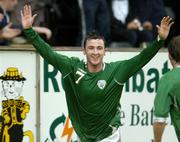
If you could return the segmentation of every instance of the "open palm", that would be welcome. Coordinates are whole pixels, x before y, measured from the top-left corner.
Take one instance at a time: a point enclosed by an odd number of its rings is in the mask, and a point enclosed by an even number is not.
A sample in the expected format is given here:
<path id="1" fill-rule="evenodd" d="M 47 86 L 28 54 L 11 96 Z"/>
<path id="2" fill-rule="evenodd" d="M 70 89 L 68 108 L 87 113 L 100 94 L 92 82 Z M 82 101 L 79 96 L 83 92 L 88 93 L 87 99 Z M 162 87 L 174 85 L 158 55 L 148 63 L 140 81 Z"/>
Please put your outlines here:
<path id="1" fill-rule="evenodd" d="M 166 39 L 169 33 L 171 27 L 174 22 L 173 23 L 172 17 L 171 19 L 168 15 L 167 17 L 164 17 L 161 21 L 160 26 L 158 25 L 156 26 L 158 30 L 159 37 L 164 40 Z"/>
<path id="2" fill-rule="evenodd" d="M 32 16 L 32 12 L 31 7 L 30 5 L 25 5 L 23 9 L 22 11 L 21 9 L 21 19 L 22 25 L 24 29 L 28 29 L 28 28 L 32 27 L 32 25 L 36 16 L 36 14 Z"/>

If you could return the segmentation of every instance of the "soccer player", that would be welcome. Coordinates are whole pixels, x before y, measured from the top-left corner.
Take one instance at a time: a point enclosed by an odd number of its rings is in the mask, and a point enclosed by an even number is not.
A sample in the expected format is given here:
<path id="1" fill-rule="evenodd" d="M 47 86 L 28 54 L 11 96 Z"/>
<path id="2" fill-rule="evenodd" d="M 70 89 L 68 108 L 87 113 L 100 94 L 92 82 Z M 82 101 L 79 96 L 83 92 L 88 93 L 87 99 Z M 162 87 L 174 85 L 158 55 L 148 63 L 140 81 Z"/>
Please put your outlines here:
<path id="1" fill-rule="evenodd" d="M 169 112 L 173 123 L 177 136 L 179 142 L 180 142 L 180 36 L 177 36 L 172 39 L 168 47 L 169 59 L 172 65 L 173 69 L 167 73 L 160 79 L 158 87 L 157 94 L 155 97 L 154 106 L 155 110 L 154 111 L 154 124 L 153 122 L 154 134 L 155 142 L 161 142 L 161 140 L 165 126 L 166 126 L 166 117 L 167 119 Z"/>
<path id="2" fill-rule="evenodd" d="M 76 57 L 70 58 L 61 54 L 56 53 L 48 44 L 44 42 L 36 32 L 32 29 L 32 25 L 36 15 L 32 15 L 31 6 L 25 5 L 21 13 L 21 19 L 24 31 L 28 39 L 32 41 L 32 43 L 42 57 L 61 72 L 63 81 L 63 86 L 66 94 L 66 98 L 68 109 L 69 116 L 71 120 L 73 126 L 81 142 L 120 142 L 120 118 L 119 103 L 124 83 L 133 75 L 145 65 L 155 55 L 162 46 L 164 41 L 167 37 L 169 33 L 170 28 L 173 23 L 171 17 L 164 17 L 161 22 L 157 27 L 159 37 L 158 41 L 157 39 L 145 49 L 138 55 L 128 60 L 112 62 L 108 63 L 102 62 L 105 54 L 105 41 L 103 37 L 94 33 L 89 34 L 84 41 L 84 45 L 83 52 L 86 56 L 88 62 L 85 62 Z"/>

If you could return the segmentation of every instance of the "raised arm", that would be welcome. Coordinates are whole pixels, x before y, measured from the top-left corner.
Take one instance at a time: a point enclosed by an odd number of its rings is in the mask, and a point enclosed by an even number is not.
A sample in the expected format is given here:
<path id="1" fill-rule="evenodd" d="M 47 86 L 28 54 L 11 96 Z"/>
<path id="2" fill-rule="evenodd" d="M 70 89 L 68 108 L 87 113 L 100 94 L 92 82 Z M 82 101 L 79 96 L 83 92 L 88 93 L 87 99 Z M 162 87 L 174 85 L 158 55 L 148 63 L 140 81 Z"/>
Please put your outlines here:
<path id="1" fill-rule="evenodd" d="M 136 56 L 128 60 L 124 61 L 122 65 L 124 70 L 123 70 L 126 75 L 121 78 L 120 76 L 121 81 L 125 81 L 124 82 L 138 71 L 153 58 L 158 51 L 163 45 L 164 41 L 167 37 L 169 33 L 170 29 L 170 28 L 174 22 L 171 20 L 173 19 L 168 16 L 162 19 L 160 25 L 155 26 L 157 27 L 158 34 L 158 38 L 155 40 L 145 49 L 139 54 Z"/>
<path id="2" fill-rule="evenodd" d="M 33 29 L 32 27 L 33 25 L 34 20 L 37 15 L 38 14 L 32 15 L 32 13 L 31 6 L 29 5 L 25 5 L 21 11 L 21 20 L 24 31 L 25 34 L 28 39 L 29 40 L 31 41 L 33 45 L 37 50 L 39 53 L 46 61 L 54 66 L 56 66 L 58 63 L 56 58 L 58 58 L 58 57 L 57 53 L 53 51 L 51 46 L 44 41 Z"/>
<path id="3" fill-rule="evenodd" d="M 23 9 L 22 11 L 21 9 L 21 20 L 24 31 L 25 34 L 28 39 L 29 40 L 31 41 L 33 45 L 37 50 L 38 53 L 49 63 L 61 71 L 61 73 L 67 74 L 66 73 L 70 71 L 71 66 L 71 62 L 72 60 L 66 56 L 56 53 L 58 52 L 53 51 L 51 46 L 47 43 L 34 31 L 32 27 L 34 20 L 37 15 L 32 15 L 31 5 L 25 5 Z"/>
<path id="4" fill-rule="evenodd" d="M 32 13 L 31 6 L 27 5 L 25 5 L 23 9 L 22 11 L 21 9 L 21 18 L 23 29 L 28 29 L 32 27 L 34 22 L 34 20 L 37 15 L 38 14 L 36 14 L 32 16 Z M 48 40 L 50 38 L 52 34 L 50 29 L 49 29 L 45 27 L 39 27 L 35 26 L 37 27 L 33 27 L 34 30 L 39 33 L 45 34 Z"/>

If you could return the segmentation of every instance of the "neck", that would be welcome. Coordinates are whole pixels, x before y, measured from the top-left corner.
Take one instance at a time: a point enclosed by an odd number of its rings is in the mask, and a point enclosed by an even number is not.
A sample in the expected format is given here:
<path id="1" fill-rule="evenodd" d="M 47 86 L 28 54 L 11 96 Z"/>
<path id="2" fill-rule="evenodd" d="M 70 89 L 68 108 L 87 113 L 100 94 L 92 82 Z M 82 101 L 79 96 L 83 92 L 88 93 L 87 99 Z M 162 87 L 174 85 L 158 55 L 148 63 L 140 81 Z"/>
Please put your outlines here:
<path id="1" fill-rule="evenodd" d="M 87 64 L 88 71 L 92 73 L 96 73 L 102 70 L 103 68 L 103 63 L 98 65 L 93 65 Z"/>

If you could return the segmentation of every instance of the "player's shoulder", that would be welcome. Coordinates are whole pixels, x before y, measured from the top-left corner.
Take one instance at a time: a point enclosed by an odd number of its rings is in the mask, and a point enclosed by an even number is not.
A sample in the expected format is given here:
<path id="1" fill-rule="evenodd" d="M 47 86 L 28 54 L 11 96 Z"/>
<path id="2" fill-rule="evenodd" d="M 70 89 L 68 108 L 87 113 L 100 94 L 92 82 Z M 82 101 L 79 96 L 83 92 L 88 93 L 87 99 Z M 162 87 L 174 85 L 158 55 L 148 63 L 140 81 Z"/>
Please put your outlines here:
<path id="1" fill-rule="evenodd" d="M 125 64 L 125 62 L 123 61 L 116 61 L 108 63 L 108 66 L 113 70 L 114 69 L 118 69 L 116 68 L 122 67 L 123 68 Z"/>
<path id="2" fill-rule="evenodd" d="M 73 65 L 74 66 L 84 66 L 86 64 L 85 61 L 77 57 L 72 57 L 70 58 Z"/>
<path id="3" fill-rule="evenodd" d="M 77 57 L 70 57 L 72 61 L 78 62 L 82 61 Z"/>
<path id="4" fill-rule="evenodd" d="M 160 80 L 161 82 L 167 80 L 169 80 L 171 77 L 171 71 L 170 71 L 166 73 L 160 78 Z"/>
<path id="5" fill-rule="evenodd" d="M 175 81 L 178 76 L 176 76 L 176 72 L 175 74 L 174 70 L 172 70 L 168 72 L 163 75 L 160 79 L 160 83 L 166 84 L 170 84 L 168 85 L 172 84 L 173 81 L 174 83 L 174 79 Z"/>
<path id="6" fill-rule="evenodd" d="M 173 79 L 174 77 L 176 77 L 174 78 L 179 77 L 180 72 L 180 68 L 175 68 L 171 70 L 164 74 L 162 78 L 165 79 Z"/>
<path id="7" fill-rule="evenodd" d="M 109 63 L 108 64 L 112 66 L 114 66 L 119 65 L 124 63 L 124 60 L 120 61 L 113 61 Z"/>

